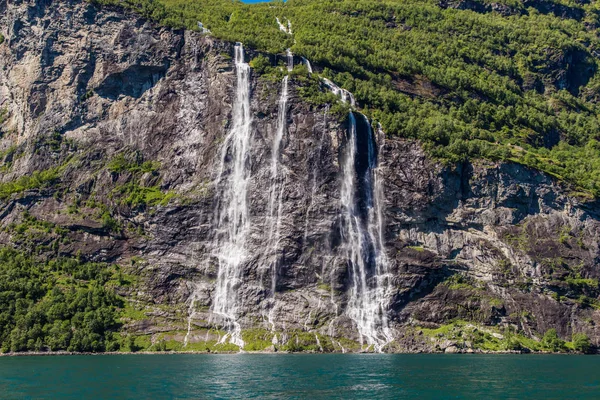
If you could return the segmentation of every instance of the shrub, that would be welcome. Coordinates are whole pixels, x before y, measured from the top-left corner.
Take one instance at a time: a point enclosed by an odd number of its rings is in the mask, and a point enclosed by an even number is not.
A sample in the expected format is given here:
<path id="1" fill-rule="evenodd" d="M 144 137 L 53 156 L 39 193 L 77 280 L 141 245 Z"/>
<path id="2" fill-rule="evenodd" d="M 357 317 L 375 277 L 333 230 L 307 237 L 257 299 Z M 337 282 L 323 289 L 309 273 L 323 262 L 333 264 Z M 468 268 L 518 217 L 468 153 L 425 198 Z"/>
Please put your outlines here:
<path id="1" fill-rule="evenodd" d="M 542 340 L 542 344 L 545 349 L 554 352 L 559 352 L 565 350 L 565 341 L 559 338 L 556 329 L 549 329 L 545 334 Z"/>
<path id="2" fill-rule="evenodd" d="M 260 75 L 261 75 L 268 72 L 271 68 L 272 67 L 269 58 L 263 55 L 259 55 L 250 61 L 250 65 L 254 70 L 254 71 Z"/>
<path id="3" fill-rule="evenodd" d="M 589 353 L 591 349 L 591 343 L 589 337 L 584 333 L 574 333 L 572 337 L 573 348 L 577 351 L 580 352 L 585 353 Z"/>

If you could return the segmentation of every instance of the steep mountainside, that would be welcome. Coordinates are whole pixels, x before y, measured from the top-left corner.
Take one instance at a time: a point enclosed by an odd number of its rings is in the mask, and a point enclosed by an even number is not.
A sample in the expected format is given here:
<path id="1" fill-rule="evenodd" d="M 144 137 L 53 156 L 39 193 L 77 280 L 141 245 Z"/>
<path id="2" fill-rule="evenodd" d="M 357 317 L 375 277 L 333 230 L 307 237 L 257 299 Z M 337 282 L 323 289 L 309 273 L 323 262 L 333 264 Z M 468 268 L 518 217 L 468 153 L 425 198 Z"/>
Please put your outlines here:
<path id="1" fill-rule="evenodd" d="M 301 58 L 262 53 L 198 32 L 163 27 L 122 10 L 79 1 L 0 1 L 0 170 L 0 344 L 3 351 L 48 350 L 210 350 L 366 351 L 587 350 L 586 335 L 594 346 L 600 345 L 599 206 L 594 200 L 573 192 L 572 185 L 512 161 L 470 160 L 443 162 L 418 140 L 387 134 L 357 111 L 351 95 L 317 75 L 327 66 L 319 59 L 311 75 Z M 302 66 L 288 70 L 274 66 L 287 62 Z"/>

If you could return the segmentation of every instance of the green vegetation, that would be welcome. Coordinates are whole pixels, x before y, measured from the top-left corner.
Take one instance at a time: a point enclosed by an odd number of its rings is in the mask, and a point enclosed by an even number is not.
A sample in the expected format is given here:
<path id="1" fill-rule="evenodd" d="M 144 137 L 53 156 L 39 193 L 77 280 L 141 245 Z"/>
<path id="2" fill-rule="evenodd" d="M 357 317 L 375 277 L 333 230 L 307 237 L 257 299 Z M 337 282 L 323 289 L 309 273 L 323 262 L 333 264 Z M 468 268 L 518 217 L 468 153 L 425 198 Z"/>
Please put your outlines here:
<path id="1" fill-rule="evenodd" d="M 141 155 L 137 152 L 127 154 L 125 153 L 120 154 L 115 157 L 108 163 L 106 168 L 112 173 L 118 174 L 127 173 L 132 174 L 127 183 L 121 184 L 114 188 L 112 192 L 112 196 L 117 198 L 119 203 L 134 208 L 144 209 L 148 207 L 159 206 L 157 205 L 165 206 L 175 197 L 175 193 L 171 191 L 166 192 L 162 191 L 159 185 L 148 186 L 140 183 L 143 174 L 149 174 L 158 180 L 161 163 L 154 161 L 143 161 Z M 101 217 L 105 226 L 116 228 L 114 225 L 115 221 L 108 212 L 104 212 Z"/>
<path id="2" fill-rule="evenodd" d="M 492 327 L 482 326 L 462 320 L 455 320 L 436 329 L 418 328 L 425 336 L 435 340 L 448 340 L 454 342 L 459 347 L 466 347 L 474 349 L 489 351 L 524 351 L 547 352 L 562 352 L 573 351 L 587 353 L 592 349 L 589 337 L 583 333 L 575 333 L 570 343 L 559 338 L 555 329 L 549 329 L 540 341 L 528 337 L 519 332 L 515 332 L 513 328 L 506 328 L 502 330 Z"/>
<path id="3" fill-rule="evenodd" d="M 148 206 L 152 207 L 157 205 L 166 206 L 169 202 L 175 196 L 174 192 L 162 192 L 159 186 L 145 187 L 132 182 L 117 187 L 112 191 L 120 198 L 120 202 L 134 208 L 144 208 Z"/>
<path id="4" fill-rule="evenodd" d="M 119 309 L 124 303 L 106 285 L 115 273 L 115 268 L 105 264 L 83 262 L 77 259 L 65 258 L 46 259 L 25 254 L 9 248 L 0 248 L 0 348 L 4 352 L 60 350 L 97 352 L 118 350 L 120 346 L 115 332 L 119 329 L 118 318 Z"/>
<path id="5" fill-rule="evenodd" d="M 4 35 L 0 33 L 0 45 L 4 43 L 5 39 Z"/>
<path id="6" fill-rule="evenodd" d="M 451 162 L 477 157 L 515 161 L 546 172 L 596 196 L 600 194 L 600 125 L 597 101 L 600 97 L 600 76 L 594 51 L 600 43 L 597 33 L 598 15 L 595 3 L 566 2 L 571 13 L 559 18 L 551 12 L 533 9 L 536 3 L 519 1 L 503 2 L 513 15 L 503 16 L 494 12 L 480 13 L 469 10 L 444 9 L 434 0 L 292 0 L 253 5 L 219 0 L 94 0 L 96 4 L 125 6 L 169 26 L 196 29 L 199 20 L 218 38 L 243 42 L 246 46 L 271 53 L 283 53 L 289 46 L 295 54 L 306 57 L 323 69 L 322 74 L 354 93 L 364 112 L 380 123 L 388 134 L 419 139 L 433 155 Z M 278 29 L 275 18 L 292 21 L 293 35 L 287 35 Z M 272 68 L 265 56 L 253 60 L 252 64 L 260 73 Z M 490 3 L 477 1 L 484 7 Z"/>
<path id="7" fill-rule="evenodd" d="M 477 290 L 476 284 L 475 280 L 469 278 L 463 275 L 458 274 L 454 274 L 446 279 L 443 283 L 448 286 L 449 289 L 454 290 L 459 290 L 463 289 L 470 290 Z"/>
<path id="8" fill-rule="evenodd" d="M 24 212 L 19 220 L 6 225 L 3 230 L 10 234 L 10 239 L 11 243 L 23 249 L 27 249 L 30 254 L 40 255 L 45 253 L 56 254 L 61 244 L 65 244 L 69 242 L 66 229 L 49 222 L 40 220 L 26 212 Z"/>
<path id="9" fill-rule="evenodd" d="M 63 162 L 59 165 L 40 171 L 35 171 L 29 175 L 22 176 L 15 180 L 7 182 L 0 182 L 0 200 L 8 200 L 12 195 L 22 193 L 28 190 L 51 188 L 56 189 L 56 184 L 67 168 L 78 161 L 78 158 L 72 154 L 66 153 Z M 36 153 L 47 150 L 52 153 L 65 151 L 69 152 L 75 148 L 74 144 L 71 140 L 65 139 L 59 133 L 55 133 L 49 136 L 44 136 L 38 139 L 34 146 Z M 23 155 L 23 150 L 17 151 L 17 146 L 12 146 L 3 153 L 0 153 L 0 158 L 4 157 L 4 165 L 1 167 L 8 169 L 16 158 Z"/>
<path id="10" fill-rule="evenodd" d="M 569 284 L 569 285 L 580 288 L 586 288 L 591 290 L 596 289 L 598 289 L 599 285 L 598 279 L 586 278 L 574 277 L 568 276 L 565 281 Z"/>
<path id="11" fill-rule="evenodd" d="M 4 123 L 8 118 L 8 109 L 4 108 L 3 108 L 1 109 L 0 110 L 0 125 Z M 1 39 L 2 39 L 1 35 L 0 33 L 0 38 Z M 0 40 L 0 44 L 3 42 Z"/>
<path id="12" fill-rule="evenodd" d="M 335 350 L 335 348 L 331 338 L 317 333 L 301 331 L 292 331 L 286 332 L 288 339 L 286 343 L 278 348 L 280 351 L 295 352 L 331 352 Z M 346 349 L 351 348 L 354 350 L 358 350 L 361 346 L 357 343 L 347 340 L 348 343 L 342 344 Z M 340 341 L 344 341 L 344 339 L 340 339 Z"/>
<path id="13" fill-rule="evenodd" d="M 56 182 L 60 176 L 60 167 L 55 167 L 50 169 L 42 171 L 34 171 L 31 176 L 23 176 L 16 180 L 11 182 L 0 183 L 0 200 L 7 200 L 14 194 L 21 193 L 28 190 L 47 188 Z"/>
<path id="14" fill-rule="evenodd" d="M 75 144 L 73 140 L 65 138 L 60 132 L 55 131 L 50 134 L 41 136 L 37 138 L 34 144 L 34 154 L 41 154 L 42 152 L 51 153 L 57 153 L 63 151 L 70 151 L 75 150 Z"/>
<path id="15" fill-rule="evenodd" d="M 591 349 L 591 343 L 589 337 L 584 333 L 575 333 L 572 337 L 572 343 L 574 350 L 575 350 L 582 353 L 589 353 Z"/>
<path id="16" fill-rule="evenodd" d="M 425 249 L 421 246 L 408 246 L 408 248 L 414 251 L 421 253 L 425 251 Z"/>
<path id="17" fill-rule="evenodd" d="M 242 338 L 245 343 L 244 351 L 263 351 L 272 346 L 272 340 L 274 333 L 266 330 L 258 329 L 254 329 L 250 330 L 246 330 L 242 332 Z"/>
<path id="18" fill-rule="evenodd" d="M 109 171 L 119 173 L 127 171 L 131 173 L 135 173 L 139 172 L 144 173 L 153 173 L 159 170 L 161 165 L 159 162 L 147 161 L 142 161 L 137 153 L 132 156 L 133 157 L 128 158 L 123 154 L 119 154 L 108 163 L 107 167 Z"/>
<path id="19" fill-rule="evenodd" d="M 555 352 L 559 352 L 565 350 L 565 341 L 559 338 L 556 329 L 549 329 L 544 335 L 541 342 L 542 346 L 550 351 Z"/>

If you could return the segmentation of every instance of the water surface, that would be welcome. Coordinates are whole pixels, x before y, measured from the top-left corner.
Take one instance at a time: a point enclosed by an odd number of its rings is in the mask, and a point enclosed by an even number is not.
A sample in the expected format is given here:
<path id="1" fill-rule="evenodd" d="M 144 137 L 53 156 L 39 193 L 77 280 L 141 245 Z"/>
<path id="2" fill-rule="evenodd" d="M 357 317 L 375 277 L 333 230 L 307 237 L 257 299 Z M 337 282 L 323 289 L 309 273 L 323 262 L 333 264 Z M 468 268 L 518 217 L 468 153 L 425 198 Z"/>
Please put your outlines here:
<path id="1" fill-rule="evenodd" d="M 114 399 L 179 399 L 238 398 L 297 399 L 406 399 L 420 398 L 475 399 L 600 399 L 600 357 L 589 356 L 532 355 L 259 355 L 159 355 L 0 357 L 0 398 L 17 398 L 40 399 L 50 398 L 83 399 L 99 398 Z"/>

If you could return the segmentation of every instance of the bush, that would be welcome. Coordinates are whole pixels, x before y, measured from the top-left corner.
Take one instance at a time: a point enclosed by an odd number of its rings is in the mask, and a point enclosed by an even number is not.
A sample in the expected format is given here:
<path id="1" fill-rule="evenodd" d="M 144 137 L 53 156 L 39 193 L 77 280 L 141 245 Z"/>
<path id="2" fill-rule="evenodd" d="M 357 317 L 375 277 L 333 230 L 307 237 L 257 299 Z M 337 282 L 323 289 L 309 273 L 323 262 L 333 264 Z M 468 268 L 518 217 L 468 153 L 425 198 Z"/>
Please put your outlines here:
<path id="1" fill-rule="evenodd" d="M 589 337 L 584 333 L 574 333 L 572 337 L 573 348 L 577 351 L 583 353 L 589 353 L 591 349 L 591 343 Z"/>
<path id="2" fill-rule="evenodd" d="M 565 350 L 565 341 L 559 338 L 556 329 L 549 329 L 545 334 L 542 340 L 542 345 L 546 350 L 554 352 L 559 352 Z"/>
<path id="3" fill-rule="evenodd" d="M 270 71 L 271 67 L 272 67 L 269 58 L 263 55 L 259 55 L 250 61 L 250 65 L 254 70 L 254 71 L 260 75 L 261 75 Z"/>
<path id="4" fill-rule="evenodd" d="M 127 346 L 130 352 L 136 352 L 140 350 L 140 347 L 136 344 L 135 339 L 136 338 L 132 335 L 129 335 L 127 339 Z"/>

